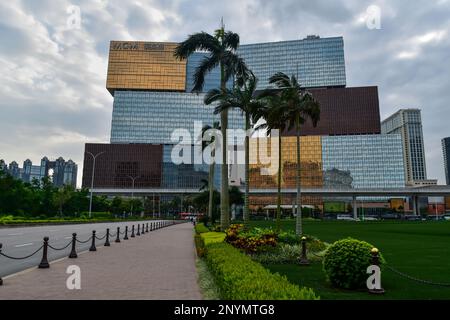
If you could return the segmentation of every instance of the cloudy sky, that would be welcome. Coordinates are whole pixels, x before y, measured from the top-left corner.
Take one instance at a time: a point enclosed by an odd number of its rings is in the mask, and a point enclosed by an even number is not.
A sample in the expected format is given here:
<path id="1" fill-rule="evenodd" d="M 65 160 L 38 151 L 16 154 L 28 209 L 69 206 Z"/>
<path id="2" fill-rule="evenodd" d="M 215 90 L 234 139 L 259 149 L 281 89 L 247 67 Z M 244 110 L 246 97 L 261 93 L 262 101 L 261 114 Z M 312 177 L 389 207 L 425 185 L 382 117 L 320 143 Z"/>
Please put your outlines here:
<path id="1" fill-rule="evenodd" d="M 81 181 L 84 142 L 109 142 L 112 107 L 112 98 L 105 88 L 109 40 L 181 41 L 190 33 L 203 30 L 211 32 L 218 26 L 222 15 L 227 28 L 240 34 L 242 43 L 298 39 L 310 34 L 344 37 L 348 86 L 378 85 L 379 89 L 381 114 L 383 119 L 400 108 L 422 108 L 428 176 L 444 183 L 443 161 L 440 142 L 443 137 L 450 136 L 450 0 L 422 1 L 372 1 L 350 0 L 345 1 L 255 0 L 175 0 L 134 1 L 108 0 L 9 0 L 0 2 L 0 155 L 8 163 L 15 160 L 21 165 L 27 157 L 36 163 L 44 156 L 71 158 L 79 164 L 79 185 Z M 373 8 L 380 8 L 380 29 L 372 19 L 368 29 L 367 17 L 373 17 Z M 80 11 L 81 21 L 77 24 L 77 7 Z"/>

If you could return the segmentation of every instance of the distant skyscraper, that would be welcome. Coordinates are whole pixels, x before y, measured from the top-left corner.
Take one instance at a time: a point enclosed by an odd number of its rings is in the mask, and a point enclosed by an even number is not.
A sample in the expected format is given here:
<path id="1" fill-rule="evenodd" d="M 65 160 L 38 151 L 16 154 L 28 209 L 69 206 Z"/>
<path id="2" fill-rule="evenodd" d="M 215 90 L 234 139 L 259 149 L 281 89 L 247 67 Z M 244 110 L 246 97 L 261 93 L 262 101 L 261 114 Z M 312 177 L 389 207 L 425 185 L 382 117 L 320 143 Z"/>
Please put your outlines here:
<path id="1" fill-rule="evenodd" d="M 43 157 L 39 165 L 33 165 L 30 159 L 25 160 L 23 164 L 23 168 L 19 168 L 18 163 L 14 161 L 10 163 L 9 168 L 5 165 L 3 160 L 0 160 L 0 168 L 15 178 L 21 180 L 26 183 L 31 183 L 35 180 L 41 181 L 42 178 L 50 176 L 49 169 L 53 169 L 52 179 L 54 187 L 61 187 L 64 185 L 70 185 L 76 188 L 77 176 L 77 165 L 72 160 L 66 161 L 61 157 L 54 161 L 50 161 L 47 157 Z"/>
<path id="2" fill-rule="evenodd" d="M 414 181 L 427 180 L 424 145 L 421 115 L 421 111 L 418 109 L 401 109 L 382 122 L 381 127 L 382 134 L 401 134 L 402 139 L 405 168 L 405 180 L 409 183 L 414 183 Z"/>
<path id="3" fill-rule="evenodd" d="M 4 172 L 7 172 L 7 165 L 3 159 L 0 159 L 0 170 Z"/>
<path id="4" fill-rule="evenodd" d="M 446 184 L 449 185 L 450 185 L 450 137 L 449 137 L 442 139 L 442 143 L 444 160 L 444 164 L 446 180 Z"/>

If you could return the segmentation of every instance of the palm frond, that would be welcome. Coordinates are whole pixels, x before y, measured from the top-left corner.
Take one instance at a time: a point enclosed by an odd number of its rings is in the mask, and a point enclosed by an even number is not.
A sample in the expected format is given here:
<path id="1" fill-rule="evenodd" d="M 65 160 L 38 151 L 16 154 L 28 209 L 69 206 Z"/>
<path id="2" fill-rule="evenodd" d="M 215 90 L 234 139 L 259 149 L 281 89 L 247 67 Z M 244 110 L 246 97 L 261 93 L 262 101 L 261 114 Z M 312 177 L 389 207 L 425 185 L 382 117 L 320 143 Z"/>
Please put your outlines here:
<path id="1" fill-rule="evenodd" d="M 206 74 L 215 68 L 219 63 L 218 57 L 213 54 L 211 55 L 203 58 L 203 59 L 198 67 L 197 67 L 193 77 L 194 85 L 192 92 L 201 92 L 203 89 L 204 81 Z"/>
<path id="2" fill-rule="evenodd" d="M 222 91 L 219 89 L 212 89 L 208 91 L 204 98 L 204 103 L 205 105 L 209 105 L 219 100 L 223 97 Z"/>
<path id="3" fill-rule="evenodd" d="M 282 72 L 277 72 L 269 78 L 269 83 L 271 84 L 275 84 L 277 87 L 282 89 L 285 88 L 291 87 L 291 82 L 289 76 Z"/>
<path id="4" fill-rule="evenodd" d="M 205 32 L 199 32 L 201 33 L 196 33 L 188 36 L 186 40 L 177 45 L 174 51 L 174 57 L 180 60 L 187 59 L 193 52 L 198 51 L 206 51 L 217 54 L 221 51 L 221 46 L 218 40 L 213 36 Z"/>
<path id="5" fill-rule="evenodd" d="M 230 31 L 226 31 L 223 38 L 223 45 L 228 49 L 232 49 L 230 50 L 236 51 L 239 46 L 240 39 L 238 34 Z"/>

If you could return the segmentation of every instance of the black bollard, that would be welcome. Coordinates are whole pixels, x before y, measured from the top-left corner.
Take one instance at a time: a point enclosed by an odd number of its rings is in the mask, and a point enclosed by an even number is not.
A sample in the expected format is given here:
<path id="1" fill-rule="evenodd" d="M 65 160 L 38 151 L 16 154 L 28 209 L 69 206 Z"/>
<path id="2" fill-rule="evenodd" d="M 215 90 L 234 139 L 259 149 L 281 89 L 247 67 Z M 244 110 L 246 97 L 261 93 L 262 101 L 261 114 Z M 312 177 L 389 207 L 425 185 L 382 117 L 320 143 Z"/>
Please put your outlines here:
<path id="1" fill-rule="evenodd" d="M 149 225 L 150 224 L 146 223 L 146 231 L 148 234 L 149 230 Z"/>
<path id="2" fill-rule="evenodd" d="M 44 237 L 43 252 L 42 260 L 41 261 L 38 267 L 42 269 L 49 268 L 50 266 L 48 262 L 47 253 L 48 255 L 48 243 L 49 239 L 48 237 Z"/>
<path id="3" fill-rule="evenodd" d="M 116 243 L 120 243 L 121 242 L 120 239 L 120 227 L 117 227 L 117 233 L 115 241 Z"/>
<path id="4" fill-rule="evenodd" d="M 0 286 L 3 285 L 3 281 L 1 277 L 0 278 Z M 2 249 L 2 244 L 0 242 L 0 254 Z"/>
<path id="5" fill-rule="evenodd" d="M 106 240 L 104 246 L 110 247 L 108 246 L 110 246 L 109 237 L 110 230 L 108 227 L 106 230 Z"/>
<path id="6" fill-rule="evenodd" d="M 135 237 L 135 233 L 134 232 L 135 227 L 133 224 L 132 229 L 131 238 L 134 238 Z"/>
<path id="7" fill-rule="evenodd" d="M 150 225 L 150 231 L 153 231 L 153 222 L 151 222 Z"/>
<path id="8" fill-rule="evenodd" d="M 301 254 L 300 261 L 299 260 L 300 265 L 309 265 L 310 263 L 307 257 L 306 238 L 307 240 L 307 238 L 303 236 L 301 239 L 302 250 Z"/>
<path id="9" fill-rule="evenodd" d="M 136 235 L 139 236 L 140 236 L 140 224 L 138 224 L 138 227 Z"/>
<path id="10" fill-rule="evenodd" d="M 125 235 L 123 239 L 126 240 L 128 240 L 128 226 L 126 226 L 125 229 Z"/>
<path id="11" fill-rule="evenodd" d="M 91 246 L 89 250 L 90 251 L 96 251 L 95 241 L 96 237 L 96 232 L 97 231 L 93 230 L 92 235 L 92 241 Z"/>
<path id="12" fill-rule="evenodd" d="M 142 234 L 145 234 L 145 224 L 142 224 Z"/>
<path id="13" fill-rule="evenodd" d="M 72 236 L 72 247 L 71 251 L 69 255 L 69 258 L 77 258 L 76 247 L 76 238 L 77 234 L 75 233 L 73 233 Z"/>

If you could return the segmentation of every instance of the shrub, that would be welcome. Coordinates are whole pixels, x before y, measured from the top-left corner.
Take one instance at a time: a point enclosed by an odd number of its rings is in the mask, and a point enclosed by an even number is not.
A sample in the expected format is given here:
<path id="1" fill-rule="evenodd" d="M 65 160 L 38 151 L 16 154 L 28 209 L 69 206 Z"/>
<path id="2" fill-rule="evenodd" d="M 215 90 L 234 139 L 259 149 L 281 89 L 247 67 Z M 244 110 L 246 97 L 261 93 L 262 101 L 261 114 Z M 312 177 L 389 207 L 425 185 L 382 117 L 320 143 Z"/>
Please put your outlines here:
<path id="1" fill-rule="evenodd" d="M 337 241 L 328 248 L 324 256 L 323 265 L 323 269 L 327 278 L 333 286 L 340 288 L 351 289 L 355 289 L 364 287 L 368 276 L 366 272 L 368 266 L 371 265 L 371 250 L 374 246 L 366 242 L 350 238 Z M 383 258 L 379 259 L 383 262 Z"/>
<path id="2" fill-rule="evenodd" d="M 203 223 L 199 223 L 195 225 L 195 230 L 197 234 L 208 232 L 210 231 Z"/>
<path id="3" fill-rule="evenodd" d="M 205 246 L 204 239 L 197 233 L 196 235 L 195 233 L 194 239 L 197 255 L 197 256 L 201 258 L 202 257 L 205 255 Z"/>
<path id="4" fill-rule="evenodd" d="M 251 258 L 226 243 L 215 243 L 207 245 L 206 262 L 210 271 L 214 278 L 216 283 L 219 288 L 222 299 L 239 300 L 307 300 L 318 299 L 312 289 L 302 288 L 290 283 L 285 277 L 278 274 L 272 274 L 260 264 L 251 260 Z"/>
<path id="5" fill-rule="evenodd" d="M 200 235 L 204 242 L 205 247 L 206 246 L 210 244 L 219 242 L 223 242 L 225 238 L 225 234 L 221 232 L 206 232 L 208 233 L 204 233 L 200 234 Z"/>
<path id="6" fill-rule="evenodd" d="M 245 230 L 243 224 L 234 224 L 229 227 L 226 231 L 226 236 L 225 241 L 237 248 L 242 249 L 248 253 L 264 252 L 269 251 L 277 245 L 277 235 L 272 229 L 254 228 L 250 230 Z"/>

